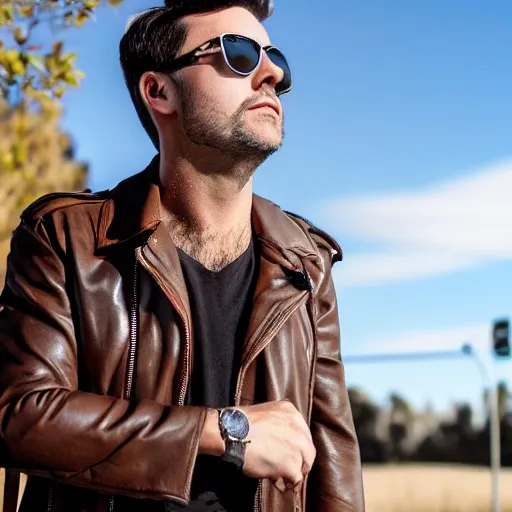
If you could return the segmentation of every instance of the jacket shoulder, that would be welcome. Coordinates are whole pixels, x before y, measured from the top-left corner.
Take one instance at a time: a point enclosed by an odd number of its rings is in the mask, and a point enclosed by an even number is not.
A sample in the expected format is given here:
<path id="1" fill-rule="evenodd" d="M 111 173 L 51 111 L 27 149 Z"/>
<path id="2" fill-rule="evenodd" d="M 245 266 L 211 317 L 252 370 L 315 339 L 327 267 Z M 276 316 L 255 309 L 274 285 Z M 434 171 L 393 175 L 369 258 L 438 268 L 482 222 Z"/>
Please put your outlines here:
<path id="1" fill-rule="evenodd" d="M 103 202 L 111 191 L 107 190 L 93 193 L 89 188 L 83 191 L 73 192 L 55 192 L 43 195 L 34 201 L 25 208 L 20 215 L 20 219 L 29 224 L 35 224 L 45 216 L 59 210 L 73 206 L 86 204 L 99 203 Z"/>
<path id="2" fill-rule="evenodd" d="M 284 211 L 284 213 L 297 223 L 303 230 L 309 234 L 318 247 L 328 250 L 331 255 L 331 260 L 332 264 L 342 260 L 343 256 L 341 247 L 333 237 L 323 230 L 319 228 L 307 219 L 300 215 L 289 211 Z"/>

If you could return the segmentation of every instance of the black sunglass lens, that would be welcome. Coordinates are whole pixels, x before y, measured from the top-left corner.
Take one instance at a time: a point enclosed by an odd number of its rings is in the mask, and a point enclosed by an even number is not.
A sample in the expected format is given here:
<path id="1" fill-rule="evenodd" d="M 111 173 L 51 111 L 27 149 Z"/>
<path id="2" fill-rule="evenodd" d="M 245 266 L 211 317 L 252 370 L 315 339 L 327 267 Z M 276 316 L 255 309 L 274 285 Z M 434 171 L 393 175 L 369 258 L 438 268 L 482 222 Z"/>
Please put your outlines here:
<path id="1" fill-rule="evenodd" d="M 286 59 L 280 50 L 272 47 L 267 49 L 267 54 L 269 58 L 275 65 L 283 70 L 284 74 L 283 79 L 277 84 L 275 89 L 277 94 L 282 94 L 289 91 L 291 89 L 292 83 L 291 71 Z"/>
<path id="2" fill-rule="evenodd" d="M 259 61 L 260 51 L 256 43 L 248 39 L 239 36 L 231 35 L 226 35 L 223 39 L 224 48 L 228 64 L 237 72 L 243 74 L 250 74 L 256 67 Z"/>

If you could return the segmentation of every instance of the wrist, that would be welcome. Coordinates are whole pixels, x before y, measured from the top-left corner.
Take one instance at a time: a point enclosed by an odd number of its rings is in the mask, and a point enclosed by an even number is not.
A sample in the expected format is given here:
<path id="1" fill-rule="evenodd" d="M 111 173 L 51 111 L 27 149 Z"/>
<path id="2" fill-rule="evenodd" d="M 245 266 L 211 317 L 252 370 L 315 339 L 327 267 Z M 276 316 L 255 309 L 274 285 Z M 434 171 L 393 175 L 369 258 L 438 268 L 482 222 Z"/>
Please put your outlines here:
<path id="1" fill-rule="evenodd" d="M 223 457 L 225 450 L 225 444 L 219 429 L 219 416 L 217 410 L 213 409 L 207 409 L 206 417 L 200 439 L 199 448 L 199 453 Z"/>
<path id="2" fill-rule="evenodd" d="M 247 438 L 250 429 L 249 420 L 246 414 L 239 407 L 229 407 L 225 409 L 218 409 L 219 417 L 219 430 L 225 443 L 225 452 L 222 458 L 227 462 L 235 465 L 239 471 L 243 469 L 245 461 L 246 443 L 250 442 Z"/>

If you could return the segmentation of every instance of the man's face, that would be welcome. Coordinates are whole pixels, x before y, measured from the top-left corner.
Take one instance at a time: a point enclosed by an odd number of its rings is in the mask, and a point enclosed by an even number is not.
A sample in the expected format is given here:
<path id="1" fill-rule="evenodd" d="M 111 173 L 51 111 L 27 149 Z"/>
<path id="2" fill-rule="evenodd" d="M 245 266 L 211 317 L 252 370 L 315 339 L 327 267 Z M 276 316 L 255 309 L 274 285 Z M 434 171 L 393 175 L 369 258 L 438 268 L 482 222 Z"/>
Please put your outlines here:
<path id="1" fill-rule="evenodd" d="M 194 143 L 211 147 L 236 156 L 263 159 L 281 147 L 283 137 L 283 116 L 281 104 L 274 91 L 275 83 L 281 81 L 283 72 L 271 62 L 265 54 L 258 68 L 250 76 L 240 76 L 229 69 L 224 60 L 221 52 L 200 58 L 198 64 L 185 68 L 177 73 L 176 82 L 180 92 L 179 114 L 185 133 Z M 188 37 L 179 54 L 184 54 L 223 33 L 232 33 L 249 37 L 263 46 L 270 45 L 269 36 L 260 22 L 246 9 L 235 7 L 212 13 L 188 17 L 184 20 L 188 27 Z M 269 98 L 278 106 L 279 114 L 269 106 L 253 108 L 257 103 Z"/>

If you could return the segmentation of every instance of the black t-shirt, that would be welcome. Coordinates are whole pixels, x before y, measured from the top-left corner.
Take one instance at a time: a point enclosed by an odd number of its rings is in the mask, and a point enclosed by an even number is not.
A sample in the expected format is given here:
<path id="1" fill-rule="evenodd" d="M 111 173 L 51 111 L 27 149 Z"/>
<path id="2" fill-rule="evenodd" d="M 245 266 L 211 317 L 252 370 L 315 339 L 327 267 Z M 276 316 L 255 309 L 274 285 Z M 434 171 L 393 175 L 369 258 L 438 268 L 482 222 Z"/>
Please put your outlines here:
<path id="1" fill-rule="evenodd" d="M 257 273 L 257 258 L 255 252 L 255 245 L 252 240 L 249 248 L 237 259 L 218 272 L 211 271 L 179 249 L 178 253 L 189 295 L 193 326 L 193 371 L 189 384 L 187 401 L 189 405 L 204 406 L 213 408 L 233 406 L 242 348 L 248 325 Z M 248 512 L 253 511 L 257 480 L 246 477 L 232 465 L 218 457 L 199 455 L 196 462 L 192 485 L 192 500 L 188 507 L 176 507 L 175 510 L 194 512 Z M 174 510 L 168 506 L 166 510 Z"/>

